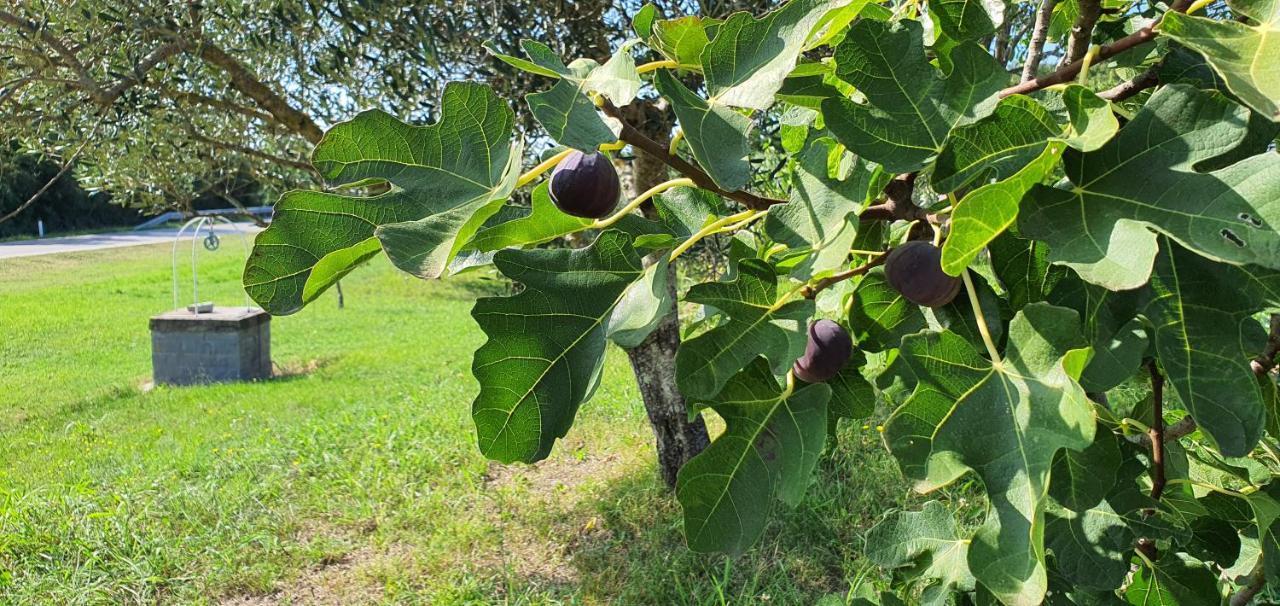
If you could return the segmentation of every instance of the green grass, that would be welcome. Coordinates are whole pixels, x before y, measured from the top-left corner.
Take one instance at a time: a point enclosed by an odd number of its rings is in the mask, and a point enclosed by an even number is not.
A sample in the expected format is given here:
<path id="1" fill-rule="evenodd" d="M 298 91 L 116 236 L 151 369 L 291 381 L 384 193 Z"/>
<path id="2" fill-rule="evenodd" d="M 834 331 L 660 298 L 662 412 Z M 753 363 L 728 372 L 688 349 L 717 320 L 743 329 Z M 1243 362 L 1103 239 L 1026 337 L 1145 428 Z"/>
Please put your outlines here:
<path id="1" fill-rule="evenodd" d="M 775 604 L 808 604 L 828 594 L 846 595 L 863 577 L 878 578 L 862 555 L 862 536 L 884 511 L 913 500 L 874 432 L 847 426 L 841 446 L 824 458 L 818 479 L 800 508 L 779 507 L 765 539 L 749 554 L 736 560 L 692 554 L 683 547 L 678 506 L 656 477 L 649 431 L 624 354 L 611 350 L 601 388 L 548 460 L 535 466 L 504 466 L 485 462 L 476 447 L 468 408 L 478 388 L 469 373 L 471 354 L 484 338 L 468 316 L 474 297 L 503 287 L 475 277 L 428 283 L 399 274 L 381 260 L 345 279 L 347 308 L 339 311 L 331 293 L 298 315 L 273 320 L 273 357 L 287 377 L 259 383 L 145 390 L 151 364 L 147 317 L 172 305 L 167 245 L 0 261 L 0 604 L 606 604 L 717 604 L 767 600 Z M 227 304 L 239 302 L 239 262 L 228 247 L 202 261 L 202 296 Z"/>

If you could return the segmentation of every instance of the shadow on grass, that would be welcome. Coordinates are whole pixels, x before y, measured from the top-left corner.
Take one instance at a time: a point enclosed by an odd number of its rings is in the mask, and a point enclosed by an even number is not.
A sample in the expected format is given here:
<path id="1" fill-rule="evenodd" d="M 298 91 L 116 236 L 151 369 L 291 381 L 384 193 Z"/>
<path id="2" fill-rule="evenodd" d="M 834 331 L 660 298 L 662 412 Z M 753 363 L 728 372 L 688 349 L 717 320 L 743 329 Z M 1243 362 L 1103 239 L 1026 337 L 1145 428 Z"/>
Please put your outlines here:
<path id="1" fill-rule="evenodd" d="M 549 502 L 546 513 L 527 521 L 551 526 L 542 530 L 549 537 L 560 536 L 561 570 L 549 570 L 543 563 L 515 560 L 505 572 L 508 597 L 533 594 L 556 595 L 588 603 L 647 604 L 714 604 L 737 603 L 809 604 L 834 594 L 839 604 L 855 583 L 882 582 L 879 572 L 863 557 L 863 536 L 885 513 L 914 501 L 892 461 L 873 436 L 854 436 L 824 457 L 804 502 L 794 509 L 777 502 L 764 536 L 749 552 L 737 558 L 691 552 L 684 544 L 680 509 L 673 493 L 664 488 L 653 469 L 638 469 L 609 480 L 602 489 L 563 508 Z M 538 555 L 509 554 L 526 560 Z"/>

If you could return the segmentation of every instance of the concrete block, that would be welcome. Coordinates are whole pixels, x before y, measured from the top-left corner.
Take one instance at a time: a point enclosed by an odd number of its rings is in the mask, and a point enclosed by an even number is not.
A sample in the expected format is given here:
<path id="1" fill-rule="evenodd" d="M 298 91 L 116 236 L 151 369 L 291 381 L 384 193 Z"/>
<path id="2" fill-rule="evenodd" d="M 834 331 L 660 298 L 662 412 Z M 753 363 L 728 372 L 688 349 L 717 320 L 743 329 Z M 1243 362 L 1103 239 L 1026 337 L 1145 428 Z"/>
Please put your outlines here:
<path id="1" fill-rule="evenodd" d="M 195 314 L 185 309 L 174 310 L 151 318 L 153 376 L 156 384 L 187 385 L 202 383 L 268 379 L 272 373 L 270 354 L 270 315 L 260 309 L 239 307 L 215 307 L 211 312 Z"/>

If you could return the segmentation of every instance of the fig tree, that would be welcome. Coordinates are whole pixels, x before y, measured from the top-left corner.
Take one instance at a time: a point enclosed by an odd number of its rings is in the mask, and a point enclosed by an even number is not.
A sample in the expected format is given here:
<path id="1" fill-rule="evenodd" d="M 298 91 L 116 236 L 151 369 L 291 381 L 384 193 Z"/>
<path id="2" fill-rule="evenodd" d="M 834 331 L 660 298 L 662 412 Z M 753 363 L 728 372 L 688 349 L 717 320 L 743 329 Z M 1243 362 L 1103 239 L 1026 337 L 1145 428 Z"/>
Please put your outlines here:
<path id="1" fill-rule="evenodd" d="M 945 305 L 953 300 L 961 288 L 961 279 L 947 274 L 941 269 L 941 250 L 929 242 L 921 241 L 910 241 L 890 251 L 885 263 L 885 274 L 888 284 L 909 301 L 918 305 L 935 308 Z"/>
<path id="2" fill-rule="evenodd" d="M 608 216 L 615 209 L 621 193 L 619 177 L 609 158 L 601 152 L 586 154 L 580 151 L 574 151 L 560 162 L 553 171 L 549 186 L 550 197 L 559 209 L 569 215 L 585 218 L 598 219 Z"/>
<path id="3" fill-rule="evenodd" d="M 831 320 L 821 319 L 810 324 L 805 354 L 794 363 L 793 368 L 796 377 L 808 383 L 818 383 L 827 381 L 836 375 L 848 360 L 852 352 L 852 342 L 850 336 L 841 325 Z"/>

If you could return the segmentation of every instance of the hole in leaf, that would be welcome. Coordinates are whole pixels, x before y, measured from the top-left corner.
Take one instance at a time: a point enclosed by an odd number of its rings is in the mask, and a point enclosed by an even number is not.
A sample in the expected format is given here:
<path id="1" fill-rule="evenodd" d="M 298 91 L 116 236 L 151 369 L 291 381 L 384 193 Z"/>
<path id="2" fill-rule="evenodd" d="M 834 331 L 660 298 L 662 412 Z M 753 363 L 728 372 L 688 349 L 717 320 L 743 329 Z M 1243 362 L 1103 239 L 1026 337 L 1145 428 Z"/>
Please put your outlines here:
<path id="1" fill-rule="evenodd" d="M 1263 227 L 1263 222 L 1259 219 L 1248 214 L 1249 213 L 1239 213 L 1238 218 L 1243 221 L 1256 228 L 1260 228 Z"/>
<path id="2" fill-rule="evenodd" d="M 1220 231 L 1220 235 L 1237 246 L 1242 248 L 1246 246 L 1245 242 L 1231 230 L 1225 228 Z"/>

